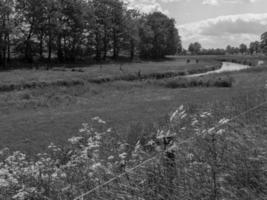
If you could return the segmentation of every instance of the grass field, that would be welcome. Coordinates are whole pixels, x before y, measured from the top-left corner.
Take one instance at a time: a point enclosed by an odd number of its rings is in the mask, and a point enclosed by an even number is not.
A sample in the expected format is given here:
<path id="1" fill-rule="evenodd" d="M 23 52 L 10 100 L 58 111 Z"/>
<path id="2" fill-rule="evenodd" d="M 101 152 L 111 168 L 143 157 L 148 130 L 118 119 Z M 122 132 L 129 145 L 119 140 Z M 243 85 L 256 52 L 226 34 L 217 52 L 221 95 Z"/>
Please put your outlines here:
<path id="1" fill-rule="evenodd" d="M 130 132 L 132 126 L 136 126 L 137 123 L 153 123 L 160 120 L 171 111 L 182 104 L 191 105 L 197 105 L 200 107 L 207 107 L 215 102 L 229 102 L 234 98 L 244 98 L 253 99 L 255 94 L 259 90 L 264 91 L 267 78 L 267 70 L 263 67 L 258 70 L 250 70 L 228 74 L 224 76 L 229 76 L 234 80 L 232 87 L 224 88 L 212 87 L 172 88 L 164 87 L 160 84 L 155 84 L 145 80 L 132 82 L 122 81 L 118 81 L 101 84 L 97 84 L 87 83 L 83 85 L 58 86 L 30 89 L 0 93 L 0 148 L 9 147 L 13 150 L 20 150 L 24 152 L 33 153 L 42 151 L 52 142 L 59 144 L 64 144 L 69 138 L 77 133 L 83 122 L 88 122 L 92 117 L 99 116 L 109 122 L 111 127 L 116 128 L 122 136 L 127 136 Z M 199 59 L 201 63 L 196 63 L 195 58 L 190 58 L 191 62 L 187 63 L 187 57 L 178 58 L 174 57 L 166 61 L 158 62 L 145 62 L 119 65 L 115 64 L 103 65 L 102 67 L 96 65 L 86 68 L 64 69 L 55 69 L 50 71 L 40 70 L 19 70 L 4 72 L 0 72 L 0 85 L 5 85 L 20 84 L 30 82 L 46 82 L 62 80 L 86 80 L 89 78 L 117 76 L 119 74 L 137 74 L 140 70 L 142 74 L 187 71 L 193 69 L 202 69 L 218 63 L 217 59 L 223 59 L 219 57 L 204 57 Z"/>
<path id="2" fill-rule="evenodd" d="M 143 74 L 148 74 L 158 72 L 176 72 L 187 71 L 191 69 L 200 69 L 208 67 L 218 63 L 218 61 L 212 60 L 207 61 L 206 59 L 201 60 L 200 63 L 196 63 L 195 59 L 192 59 L 192 62 L 188 64 L 185 58 L 179 59 L 171 58 L 165 61 L 153 62 L 142 62 L 136 63 L 114 64 L 92 65 L 88 67 L 81 67 L 74 65 L 72 67 L 68 66 L 67 68 L 62 67 L 58 67 L 48 71 L 44 69 L 36 70 L 16 70 L 4 72 L 0 72 L 0 85 L 20 84 L 34 82 L 51 82 L 59 80 L 69 80 L 71 79 L 86 80 L 90 78 L 111 77 L 117 76 L 125 74 L 135 74 L 139 72 Z"/>

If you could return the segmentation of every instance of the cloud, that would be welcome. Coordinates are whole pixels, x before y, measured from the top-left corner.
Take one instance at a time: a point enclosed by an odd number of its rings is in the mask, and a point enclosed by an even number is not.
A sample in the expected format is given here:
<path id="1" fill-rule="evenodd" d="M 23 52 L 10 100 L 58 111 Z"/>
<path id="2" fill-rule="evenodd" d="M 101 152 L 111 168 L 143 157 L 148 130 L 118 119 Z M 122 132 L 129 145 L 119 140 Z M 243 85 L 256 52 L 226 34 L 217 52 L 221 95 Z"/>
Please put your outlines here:
<path id="1" fill-rule="evenodd" d="M 160 3 L 156 0 L 124 0 L 125 3 L 127 3 L 129 8 L 133 8 L 142 11 L 140 12 L 149 13 L 156 11 L 158 11 L 163 12 L 163 13 L 168 15 L 169 13 L 168 11 L 163 9 Z M 162 0 L 165 1 L 176 1 L 174 0 Z"/>
<path id="2" fill-rule="evenodd" d="M 192 0 L 122 0 L 126 3 L 127 3 L 130 8 L 132 8 L 142 11 L 140 12 L 149 13 L 156 11 L 159 11 L 167 15 L 169 15 L 169 14 L 168 10 L 163 9 L 162 6 L 163 3 L 167 3 L 182 2 L 188 2 Z"/>
<path id="3" fill-rule="evenodd" d="M 202 43 L 205 48 L 213 48 L 218 47 L 223 48 L 229 44 L 232 45 L 237 46 L 241 43 L 249 43 L 252 41 L 258 40 L 260 36 L 263 32 L 267 31 L 267 13 L 263 13 L 261 14 L 247 14 L 235 15 L 221 16 L 216 18 L 210 19 L 188 24 L 182 25 L 178 27 L 183 41 L 184 47 L 187 48 L 188 44 L 192 42 L 198 41 Z"/>
<path id="4" fill-rule="evenodd" d="M 202 4 L 207 5 L 213 5 L 211 6 L 219 5 L 219 1 L 217 0 L 203 0 Z"/>
<path id="5" fill-rule="evenodd" d="M 229 5 L 229 3 L 232 4 L 237 4 L 252 3 L 256 3 L 261 1 L 263 0 L 202 0 L 202 4 L 204 5 L 217 6 L 219 5 L 228 3 Z"/>

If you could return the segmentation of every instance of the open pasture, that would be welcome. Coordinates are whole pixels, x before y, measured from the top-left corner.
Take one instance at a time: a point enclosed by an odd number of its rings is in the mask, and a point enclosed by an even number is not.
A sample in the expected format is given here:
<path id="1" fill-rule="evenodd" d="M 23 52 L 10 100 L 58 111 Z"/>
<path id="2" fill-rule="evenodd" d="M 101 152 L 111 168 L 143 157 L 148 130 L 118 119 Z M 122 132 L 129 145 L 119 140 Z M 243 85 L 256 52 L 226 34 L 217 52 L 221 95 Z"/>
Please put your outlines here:
<path id="1" fill-rule="evenodd" d="M 87 83 L 83 85 L 65 86 L 58 86 L 29 89 L 19 91 L 3 92 L 0 93 L 0 148 L 9 147 L 14 150 L 20 150 L 24 152 L 33 153 L 43 151 L 52 142 L 59 144 L 64 144 L 69 138 L 77 133 L 82 123 L 90 121 L 92 117 L 99 116 L 109 122 L 110 126 L 116 128 L 121 135 L 127 137 L 131 131 L 131 127 L 137 126 L 138 123 L 145 124 L 157 122 L 181 104 L 189 105 L 193 107 L 208 107 L 216 102 L 231 102 L 233 98 L 244 98 L 253 99 L 257 91 L 264 89 L 267 77 L 267 71 L 263 67 L 258 69 L 231 73 L 226 73 L 222 76 L 227 76 L 234 80 L 231 87 L 201 87 L 177 88 L 165 87 L 155 81 L 146 81 L 146 80 L 130 82 L 126 81 L 117 81 L 108 83 L 98 84 Z M 77 79 L 85 79 L 86 77 L 107 76 L 105 75 L 114 76 L 120 73 L 120 64 L 108 64 L 101 67 L 97 65 L 86 68 L 80 68 L 83 72 L 73 71 L 69 68 L 64 71 L 51 71 L 19 70 L 0 73 L 0 84 L 10 84 L 31 81 L 52 81 L 60 79 L 67 80 L 74 78 Z M 201 68 L 218 63 L 218 57 L 207 57 L 199 58 L 200 64 L 195 63 L 196 58 L 186 57 L 181 58 L 174 58 L 161 62 L 148 62 L 128 64 L 121 65 L 121 68 L 128 73 L 136 73 L 140 70 L 144 73 L 162 72 L 180 70 L 186 70 L 194 68 Z M 221 75 L 211 75 L 210 78 L 214 77 L 218 79 Z M 186 63 L 187 59 L 190 59 L 191 63 Z"/>

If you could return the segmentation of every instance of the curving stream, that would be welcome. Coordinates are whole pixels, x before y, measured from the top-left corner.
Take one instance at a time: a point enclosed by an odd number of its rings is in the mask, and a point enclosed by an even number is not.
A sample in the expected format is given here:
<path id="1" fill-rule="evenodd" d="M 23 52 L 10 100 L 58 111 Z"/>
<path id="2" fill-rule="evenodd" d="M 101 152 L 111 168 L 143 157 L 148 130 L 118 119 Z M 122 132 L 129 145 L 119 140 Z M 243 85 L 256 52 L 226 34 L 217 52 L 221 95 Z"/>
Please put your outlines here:
<path id="1" fill-rule="evenodd" d="M 187 77 L 197 77 L 206 75 L 219 73 L 228 72 L 238 71 L 250 68 L 250 66 L 246 65 L 239 64 L 230 62 L 223 62 L 222 66 L 221 68 L 217 70 L 204 73 L 199 74 L 195 74 L 186 76 Z"/>

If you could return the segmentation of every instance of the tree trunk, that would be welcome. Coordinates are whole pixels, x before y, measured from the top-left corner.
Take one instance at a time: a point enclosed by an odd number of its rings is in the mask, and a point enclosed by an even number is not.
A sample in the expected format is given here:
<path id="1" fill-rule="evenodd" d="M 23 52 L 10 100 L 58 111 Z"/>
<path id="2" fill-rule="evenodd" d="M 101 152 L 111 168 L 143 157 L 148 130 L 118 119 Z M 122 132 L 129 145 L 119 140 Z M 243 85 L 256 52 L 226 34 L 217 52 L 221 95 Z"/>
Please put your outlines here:
<path id="1" fill-rule="evenodd" d="M 25 52 L 24 51 L 25 55 L 25 58 L 27 62 L 32 63 L 33 60 L 32 55 L 32 51 L 30 42 L 31 38 L 32 32 L 33 27 L 32 26 L 33 22 L 32 21 L 29 33 L 25 43 L 26 43 Z"/>
<path id="2" fill-rule="evenodd" d="M 113 30 L 113 58 L 116 60 L 118 57 L 118 41 L 117 38 L 118 40 L 117 36 L 117 32 L 115 28 Z"/>
<path id="3" fill-rule="evenodd" d="M 50 16 L 48 20 L 49 26 L 49 34 L 48 49 L 48 59 L 49 63 L 51 63 L 52 51 L 52 38 L 51 25 L 51 21 Z"/>
<path id="4" fill-rule="evenodd" d="M 75 62 L 76 58 L 76 39 L 73 39 L 71 53 L 72 51 L 71 56 L 71 61 Z"/>
<path id="5" fill-rule="evenodd" d="M 100 43 L 101 45 L 100 40 L 100 36 L 97 30 L 96 35 L 96 51 L 95 55 L 96 53 L 95 57 L 96 55 L 96 60 L 99 61 L 101 60 L 101 56 Z"/>
<path id="6" fill-rule="evenodd" d="M 131 39 L 130 44 L 130 59 L 133 60 L 135 55 L 135 46 L 134 41 L 135 40 Z"/>
<path id="7" fill-rule="evenodd" d="M 49 63 L 51 63 L 52 53 L 52 39 L 51 35 L 49 35 L 49 39 L 48 50 L 48 59 Z"/>
<path id="8" fill-rule="evenodd" d="M 4 41 L 3 56 L 3 63 L 5 70 L 7 66 L 7 45 L 8 41 L 7 43 L 8 39 L 8 33 L 6 33 L 5 36 Z"/>
<path id="9" fill-rule="evenodd" d="M 2 50 L 2 59 L 3 69 L 5 69 L 7 65 L 7 55 L 6 57 L 7 50 L 7 34 L 8 36 L 6 29 L 6 17 L 4 14 L 3 18 L 3 22 L 2 26 L 4 31 L 3 35 L 2 44 L 3 45 Z"/>
<path id="10" fill-rule="evenodd" d="M 64 34 L 63 40 L 63 44 L 64 46 L 63 47 L 64 51 L 63 60 L 66 60 L 67 54 L 66 41 L 66 37 Z"/>
<path id="11" fill-rule="evenodd" d="M 10 29 L 7 34 L 7 62 L 10 62 L 11 57 L 10 46 Z M 9 13 L 7 18 L 8 22 L 9 25 L 10 23 L 10 13 Z"/>
<path id="12" fill-rule="evenodd" d="M 7 48 L 8 54 L 7 56 L 9 57 L 7 59 L 9 63 L 11 59 L 11 55 L 10 44 L 10 36 L 8 33 L 8 45 L 7 43 L 8 47 L 7 45 L 8 50 Z"/>
<path id="13" fill-rule="evenodd" d="M 39 47 L 39 51 L 40 59 L 44 58 L 43 57 L 43 30 L 40 35 L 40 40 Z"/>
<path id="14" fill-rule="evenodd" d="M 57 40 L 57 56 L 59 61 L 62 62 L 63 62 L 63 58 L 62 45 L 62 36 L 63 35 L 59 34 Z"/>
<path id="15" fill-rule="evenodd" d="M 104 33 L 104 51 L 103 60 L 106 60 L 107 54 L 108 43 L 107 36 L 108 32 L 107 34 L 107 28 L 105 24 Z"/>
<path id="16" fill-rule="evenodd" d="M 4 49 L 0 48 L 0 66 L 2 66 L 2 69 L 4 67 L 3 64 L 4 66 L 3 61 L 3 51 L 2 50 Z M 2 39 L 3 35 L 4 34 L 0 34 L 0 47 L 3 45 L 3 37 Z"/>

